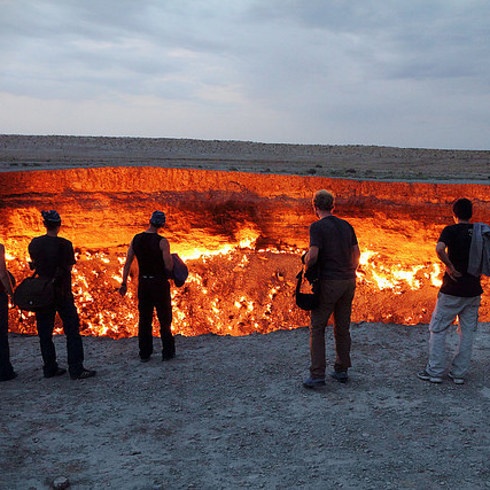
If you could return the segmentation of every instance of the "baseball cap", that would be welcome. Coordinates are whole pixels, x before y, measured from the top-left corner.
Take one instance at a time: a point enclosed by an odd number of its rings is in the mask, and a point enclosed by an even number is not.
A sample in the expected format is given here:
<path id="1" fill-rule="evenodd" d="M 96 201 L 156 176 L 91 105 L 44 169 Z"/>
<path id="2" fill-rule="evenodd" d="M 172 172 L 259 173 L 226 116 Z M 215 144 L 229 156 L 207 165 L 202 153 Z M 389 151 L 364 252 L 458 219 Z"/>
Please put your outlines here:
<path id="1" fill-rule="evenodd" d="M 164 212 L 160 211 L 154 211 L 150 219 L 150 223 L 156 227 L 160 227 L 164 225 L 166 221 L 166 217 Z"/>
<path id="2" fill-rule="evenodd" d="M 44 211 L 45 210 L 41 211 L 42 216 L 45 223 L 53 223 L 53 224 L 57 223 L 61 224 L 61 218 L 58 212 L 54 210 Z"/>

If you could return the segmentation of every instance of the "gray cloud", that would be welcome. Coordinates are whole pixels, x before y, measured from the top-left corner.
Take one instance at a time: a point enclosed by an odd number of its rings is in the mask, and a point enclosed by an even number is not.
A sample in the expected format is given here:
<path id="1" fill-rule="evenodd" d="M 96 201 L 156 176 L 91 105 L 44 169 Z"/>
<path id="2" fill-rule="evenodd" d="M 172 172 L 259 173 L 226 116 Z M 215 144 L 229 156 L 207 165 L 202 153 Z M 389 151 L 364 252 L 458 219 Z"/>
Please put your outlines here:
<path id="1" fill-rule="evenodd" d="M 397 146 L 468 147 L 485 148 L 490 121 L 481 107 L 488 107 L 490 72 L 488 53 L 490 6 L 486 0 L 380 1 L 368 0 L 267 0 L 223 2 L 219 0 L 140 1 L 126 0 L 64 0 L 2 0 L 0 23 L 0 60 L 3 66 L 0 81 L 0 102 L 17 110 L 14 116 L 0 115 L 3 132 L 115 134 L 324 143 L 387 144 Z M 106 103 L 106 117 L 90 117 L 90 110 Z M 49 124 L 36 115 L 40 108 L 53 108 Z M 69 115 L 74 109 L 87 115 L 84 124 Z M 56 124 L 56 115 L 63 113 L 65 103 L 64 123 Z M 432 140 L 426 129 L 431 128 Z"/>

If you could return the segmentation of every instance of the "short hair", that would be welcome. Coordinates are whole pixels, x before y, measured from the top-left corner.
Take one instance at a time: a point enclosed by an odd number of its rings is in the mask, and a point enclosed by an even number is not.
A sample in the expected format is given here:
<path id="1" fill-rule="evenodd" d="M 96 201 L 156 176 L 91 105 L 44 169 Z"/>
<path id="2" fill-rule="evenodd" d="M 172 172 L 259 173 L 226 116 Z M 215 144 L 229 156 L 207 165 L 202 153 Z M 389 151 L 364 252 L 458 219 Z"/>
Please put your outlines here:
<path id="1" fill-rule="evenodd" d="M 321 210 L 330 211 L 334 208 L 335 201 L 335 197 L 333 193 L 329 191 L 323 189 L 318 191 L 314 195 L 312 202 L 315 207 Z"/>
<path id="2" fill-rule="evenodd" d="M 465 220 L 469 220 L 472 216 L 473 212 L 473 207 L 472 203 L 469 199 L 465 198 L 461 198 L 456 200 L 453 204 L 452 210 L 454 215 L 459 219 Z"/>

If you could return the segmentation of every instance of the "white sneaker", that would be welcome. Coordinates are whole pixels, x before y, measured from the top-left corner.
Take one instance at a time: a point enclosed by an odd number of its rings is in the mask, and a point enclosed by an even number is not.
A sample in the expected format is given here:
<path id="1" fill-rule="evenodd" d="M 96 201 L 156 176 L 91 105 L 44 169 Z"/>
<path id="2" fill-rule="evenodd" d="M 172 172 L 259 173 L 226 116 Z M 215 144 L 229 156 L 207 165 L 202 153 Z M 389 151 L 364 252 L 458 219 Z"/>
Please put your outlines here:
<path id="1" fill-rule="evenodd" d="M 420 372 L 417 375 L 418 378 L 425 381 L 429 381 L 433 383 L 442 383 L 443 381 L 442 377 L 434 376 L 431 375 L 425 370 Z"/>
<path id="2" fill-rule="evenodd" d="M 459 385 L 464 384 L 465 381 L 464 378 L 454 376 L 450 371 L 448 374 L 448 376 L 454 383 Z"/>

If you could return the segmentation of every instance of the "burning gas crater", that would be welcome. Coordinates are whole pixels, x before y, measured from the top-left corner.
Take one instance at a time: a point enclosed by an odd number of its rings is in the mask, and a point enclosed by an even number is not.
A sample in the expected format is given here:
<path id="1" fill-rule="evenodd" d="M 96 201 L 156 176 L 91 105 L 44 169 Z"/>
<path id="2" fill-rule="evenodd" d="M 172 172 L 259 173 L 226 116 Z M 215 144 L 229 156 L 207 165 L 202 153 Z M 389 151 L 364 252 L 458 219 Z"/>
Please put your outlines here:
<path id="1" fill-rule="evenodd" d="M 337 195 L 337 214 L 349 220 L 356 229 L 362 253 L 353 317 L 354 323 L 363 321 L 407 324 L 428 323 L 443 272 L 434 252 L 435 243 L 443 226 L 451 222 L 450 203 L 457 197 L 465 196 L 475 200 L 475 221 L 490 221 L 490 203 L 485 185 L 443 184 L 362 181 L 292 176 L 149 168 L 118 167 L 51 171 L 2 173 L 0 235 L 6 246 L 8 266 L 18 281 L 29 274 L 27 246 L 32 237 L 44 233 L 39 213 L 40 209 L 58 209 L 63 219 L 62 235 L 73 241 L 77 257 L 74 273 L 74 289 L 84 334 L 121 338 L 135 335 L 137 330 L 136 269 L 124 300 L 117 292 L 127 247 L 133 235 L 144 229 L 153 210 L 162 208 L 167 214 L 167 225 L 164 233 L 170 240 L 172 249 L 186 260 L 191 270 L 189 280 L 182 289 L 173 288 L 173 331 L 186 336 L 210 333 L 224 335 L 245 335 L 308 325 L 308 315 L 294 306 L 295 275 L 301 267 L 300 256 L 308 247 L 308 226 L 314 219 L 310 203 L 313 192 L 321 188 L 332 189 Z M 10 329 L 15 332 L 35 334 L 34 316 L 11 308 Z M 490 322 L 490 309 L 484 295 L 480 319 Z"/>

